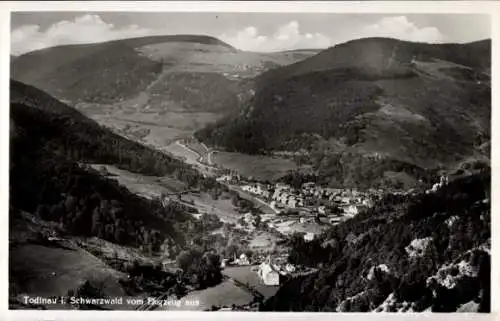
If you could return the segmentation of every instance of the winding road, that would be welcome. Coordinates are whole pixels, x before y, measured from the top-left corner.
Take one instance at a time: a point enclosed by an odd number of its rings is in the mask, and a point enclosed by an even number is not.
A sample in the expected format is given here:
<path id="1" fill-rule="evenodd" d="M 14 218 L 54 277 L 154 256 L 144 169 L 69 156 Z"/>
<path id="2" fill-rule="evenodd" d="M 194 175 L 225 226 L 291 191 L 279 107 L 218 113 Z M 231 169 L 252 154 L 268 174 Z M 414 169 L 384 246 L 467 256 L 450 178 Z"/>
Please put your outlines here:
<path id="1" fill-rule="evenodd" d="M 185 145 L 178 140 L 176 144 L 182 147 L 191 153 L 197 155 L 196 161 L 196 165 L 204 170 L 208 169 L 214 171 L 218 171 L 219 169 L 213 165 L 213 154 L 218 151 L 209 149 L 205 144 L 201 143 L 201 144 L 206 150 L 207 159 L 209 164 L 202 162 L 204 155 L 200 155 L 197 151 Z M 224 182 L 219 182 L 224 185 L 229 189 L 238 193 L 242 197 L 258 203 L 262 205 L 260 209 L 266 214 L 275 214 L 278 212 L 270 206 L 270 204 L 255 196 L 249 193 L 244 191 L 238 186 L 229 184 Z M 213 171 L 209 173 L 213 175 Z"/>

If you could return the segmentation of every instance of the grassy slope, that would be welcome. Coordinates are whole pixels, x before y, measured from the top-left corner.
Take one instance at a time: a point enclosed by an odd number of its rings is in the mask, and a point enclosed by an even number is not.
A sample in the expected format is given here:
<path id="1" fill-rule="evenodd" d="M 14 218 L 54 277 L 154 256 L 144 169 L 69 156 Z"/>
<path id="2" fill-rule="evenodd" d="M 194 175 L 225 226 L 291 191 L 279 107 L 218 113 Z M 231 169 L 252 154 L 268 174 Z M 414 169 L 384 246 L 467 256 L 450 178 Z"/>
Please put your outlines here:
<path id="1" fill-rule="evenodd" d="M 374 38 L 353 41 L 333 47 L 305 60 L 266 72 L 255 79 L 256 94 L 248 103 L 247 108 L 238 115 L 199 132 L 197 136 L 211 143 L 232 150 L 254 153 L 264 150 L 281 149 L 296 150 L 303 147 L 318 153 L 312 160 L 318 163 L 332 162 L 331 157 L 325 154 L 325 148 L 313 143 L 318 140 L 314 135 L 319 134 L 324 139 L 332 138 L 334 143 L 328 147 L 341 155 L 345 164 L 354 161 L 347 153 L 379 156 L 400 161 L 412 166 L 427 168 L 458 161 L 465 156 L 481 154 L 475 149 L 490 139 L 489 120 L 491 116 L 490 88 L 487 84 L 489 77 L 484 74 L 490 65 L 489 41 L 460 45 L 434 45 L 404 42 L 391 39 Z M 353 174 L 349 169 L 332 176 L 340 181 Z M 328 167 L 317 165 L 317 169 L 332 170 Z M 418 63 L 411 64 L 413 57 Z M 365 164 L 363 159 L 357 161 Z"/>

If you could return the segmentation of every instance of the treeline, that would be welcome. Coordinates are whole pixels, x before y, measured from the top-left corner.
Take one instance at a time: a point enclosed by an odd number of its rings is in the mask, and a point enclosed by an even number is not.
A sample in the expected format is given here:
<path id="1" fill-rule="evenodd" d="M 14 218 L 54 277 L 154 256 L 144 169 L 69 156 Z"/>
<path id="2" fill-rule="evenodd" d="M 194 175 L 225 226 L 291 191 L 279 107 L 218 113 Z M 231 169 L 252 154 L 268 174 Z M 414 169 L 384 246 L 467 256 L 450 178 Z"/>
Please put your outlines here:
<path id="1" fill-rule="evenodd" d="M 381 200 L 374 208 L 361 213 L 357 216 L 332 228 L 317 240 L 307 243 L 299 238 L 292 240 L 291 263 L 319 267 L 319 272 L 313 275 L 293 279 L 281 287 L 277 294 L 262 306 L 262 310 L 280 310 L 334 311 L 338 308 L 342 311 L 363 312 L 375 310 L 391 293 L 395 300 L 387 306 L 391 312 L 402 307 L 404 302 L 415 311 L 431 310 L 437 312 L 455 312 L 460 305 L 472 301 L 477 303 L 481 312 L 489 312 L 490 288 L 489 284 L 490 256 L 487 250 L 480 248 L 491 239 L 490 181 L 491 171 L 484 170 L 480 173 L 454 180 L 434 194 L 415 196 L 388 196 Z M 420 255 L 410 256 L 406 248 L 412 241 L 426 239 L 430 240 Z M 461 261 L 475 272 L 469 274 L 460 270 L 458 265 Z M 451 286 L 445 286 L 445 278 L 456 280 Z M 383 264 L 389 269 L 388 273 L 376 267 Z M 374 274 L 369 277 L 371 268 Z"/>

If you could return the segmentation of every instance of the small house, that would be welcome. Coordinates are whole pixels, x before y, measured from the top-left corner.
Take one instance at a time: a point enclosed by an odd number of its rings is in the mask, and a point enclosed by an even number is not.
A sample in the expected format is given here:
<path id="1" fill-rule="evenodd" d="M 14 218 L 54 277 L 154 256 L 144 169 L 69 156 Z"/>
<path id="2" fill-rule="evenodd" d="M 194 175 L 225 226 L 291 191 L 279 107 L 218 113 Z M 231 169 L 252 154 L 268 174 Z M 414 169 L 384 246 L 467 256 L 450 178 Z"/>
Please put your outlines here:
<path id="1" fill-rule="evenodd" d="M 344 210 L 345 214 L 350 215 L 357 215 L 359 212 L 359 210 L 357 206 L 353 205 L 350 205 L 344 208 Z"/>
<path id="2" fill-rule="evenodd" d="M 296 271 L 296 267 L 293 265 L 289 263 L 287 265 L 286 263 L 285 269 L 287 272 L 292 273 Z"/>
<path id="3" fill-rule="evenodd" d="M 310 232 L 309 232 L 305 234 L 304 237 L 304 241 L 309 242 L 313 240 L 314 240 L 315 236 L 315 234 Z"/>

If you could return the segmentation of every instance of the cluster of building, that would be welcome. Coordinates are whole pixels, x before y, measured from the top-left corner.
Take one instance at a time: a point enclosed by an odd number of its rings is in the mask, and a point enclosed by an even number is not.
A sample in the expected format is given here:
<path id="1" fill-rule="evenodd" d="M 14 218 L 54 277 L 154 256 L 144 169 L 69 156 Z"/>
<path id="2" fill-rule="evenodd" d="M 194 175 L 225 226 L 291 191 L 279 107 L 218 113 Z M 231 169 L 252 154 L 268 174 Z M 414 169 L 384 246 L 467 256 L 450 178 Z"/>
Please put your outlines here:
<path id="1" fill-rule="evenodd" d="M 312 183 L 307 183 L 299 188 L 294 188 L 289 185 L 281 183 L 274 184 L 250 183 L 240 184 L 240 188 L 268 203 L 275 213 L 260 215 L 260 223 L 284 235 L 289 235 L 296 232 L 303 233 L 305 242 L 311 241 L 326 228 L 331 225 L 337 224 L 348 218 L 356 215 L 364 208 L 368 208 L 383 195 L 383 191 L 373 189 L 366 192 L 362 192 L 352 189 L 339 189 L 325 188 Z M 242 224 L 251 229 L 256 229 L 256 214 L 246 213 L 242 218 Z M 228 175 L 227 179 L 234 180 L 234 176 Z"/>
<path id="2" fill-rule="evenodd" d="M 296 191 L 289 186 L 285 184 L 278 183 L 275 187 L 272 196 L 272 202 L 271 207 L 277 208 L 275 207 L 280 206 L 291 208 L 304 207 L 305 203 L 303 194 Z"/>
<path id="3" fill-rule="evenodd" d="M 253 271 L 256 272 L 259 277 L 265 285 L 276 286 L 280 284 L 280 279 L 284 276 L 291 273 L 295 273 L 297 271 L 297 267 L 289 263 L 282 262 L 281 264 L 276 261 L 271 259 L 271 256 L 267 256 L 259 265 L 252 268 Z M 243 253 L 238 257 L 235 256 L 232 260 L 223 259 L 221 263 L 221 268 L 237 265 L 238 266 L 248 266 L 256 263 L 255 262 L 251 262 L 247 256 Z"/>
<path id="4" fill-rule="evenodd" d="M 376 199 L 380 198 L 383 193 L 383 190 L 371 190 L 367 192 L 362 192 L 352 189 L 337 189 L 320 187 L 314 183 L 306 183 L 300 188 L 294 188 L 286 184 L 280 183 L 272 185 L 257 183 L 242 185 L 242 190 L 253 194 L 269 202 L 271 208 L 278 212 L 288 209 L 308 209 L 321 215 L 328 215 L 332 208 L 342 211 L 334 214 L 356 215 L 362 207 L 371 207 Z"/>
<path id="5" fill-rule="evenodd" d="M 238 184 L 242 179 L 240 175 L 236 173 L 230 172 L 229 173 L 225 173 L 222 175 L 216 178 L 216 181 L 221 182 L 236 184 Z"/>
<path id="6" fill-rule="evenodd" d="M 266 185 L 258 183 L 254 184 L 246 185 L 244 185 L 240 188 L 244 191 L 254 194 L 263 198 L 267 201 L 271 196 L 272 188 L 270 185 Z"/>

